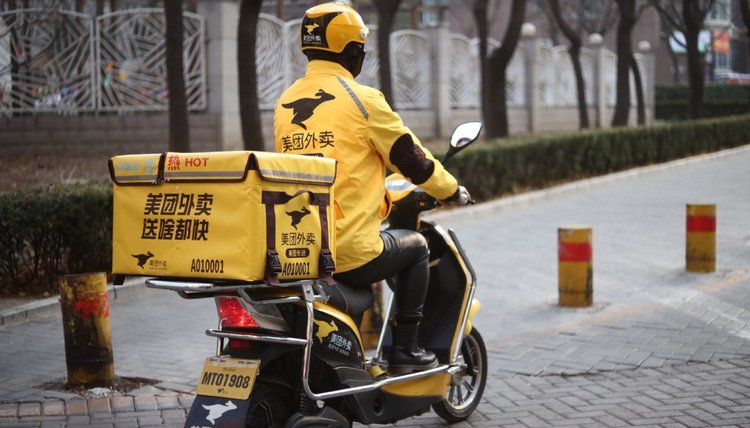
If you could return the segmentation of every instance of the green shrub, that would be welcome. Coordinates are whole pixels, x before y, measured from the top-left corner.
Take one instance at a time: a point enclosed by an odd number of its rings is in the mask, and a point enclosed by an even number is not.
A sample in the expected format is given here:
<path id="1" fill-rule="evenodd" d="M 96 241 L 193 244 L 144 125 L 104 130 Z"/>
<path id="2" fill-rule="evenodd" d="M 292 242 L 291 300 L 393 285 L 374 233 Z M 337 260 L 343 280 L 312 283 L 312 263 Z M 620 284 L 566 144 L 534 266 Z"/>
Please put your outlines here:
<path id="1" fill-rule="evenodd" d="M 750 85 L 710 84 L 706 84 L 704 91 L 703 111 L 706 118 L 726 117 L 732 115 L 740 115 L 750 112 Z M 687 120 L 689 88 L 687 84 L 657 84 L 655 88 L 655 118 L 659 120 Z"/>
<path id="2" fill-rule="evenodd" d="M 545 187 L 549 185 L 656 163 L 737 146 L 750 143 L 750 115 L 686 122 L 638 128 L 623 128 L 543 136 L 536 138 L 501 140 L 475 145 L 451 160 L 447 167 L 467 186 L 477 200 L 486 200 L 506 194 Z"/>
<path id="3" fill-rule="evenodd" d="M 109 271 L 111 263 L 111 227 L 112 205 L 111 185 L 107 184 L 69 185 L 0 194 L 0 295 L 16 294 L 40 295 L 44 293 L 57 293 L 57 276 L 61 274 L 95 271 Z"/>

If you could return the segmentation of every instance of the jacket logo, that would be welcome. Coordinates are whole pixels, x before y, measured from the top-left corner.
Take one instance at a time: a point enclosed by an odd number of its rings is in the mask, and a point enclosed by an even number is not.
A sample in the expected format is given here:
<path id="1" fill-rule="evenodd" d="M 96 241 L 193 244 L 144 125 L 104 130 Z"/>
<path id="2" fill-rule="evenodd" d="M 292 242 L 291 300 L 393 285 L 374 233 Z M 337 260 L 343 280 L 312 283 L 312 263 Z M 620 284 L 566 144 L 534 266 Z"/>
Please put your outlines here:
<path id="1" fill-rule="evenodd" d="M 304 122 L 312 116 L 315 108 L 317 108 L 321 103 L 335 99 L 333 95 L 326 93 L 323 89 L 319 89 L 316 95 L 319 98 L 302 98 L 292 102 L 284 104 L 282 104 L 282 107 L 292 109 L 294 114 L 291 123 L 301 126 L 303 129 L 308 130 Z"/>
<path id="2" fill-rule="evenodd" d="M 142 254 L 132 255 L 131 256 L 137 259 L 138 263 L 136 264 L 143 269 L 147 261 L 155 255 L 150 252 L 149 250 L 146 254 Z"/>
<path id="3" fill-rule="evenodd" d="M 291 226 L 293 226 L 295 230 L 297 230 L 297 226 L 305 216 L 311 213 L 309 209 L 307 207 L 303 207 L 302 209 L 298 211 L 286 212 L 286 214 L 290 216 L 292 221 L 291 222 Z"/>
<path id="4" fill-rule="evenodd" d="M 314 322 L 318 327 L 318 331 L 315 336 L 318 338 L 320 343 L 323 343 L 323 339 L 327 337 L 332 333 L 339 330 L 334 321 L 327 323 L 323 321 L 315 320 Z"/>

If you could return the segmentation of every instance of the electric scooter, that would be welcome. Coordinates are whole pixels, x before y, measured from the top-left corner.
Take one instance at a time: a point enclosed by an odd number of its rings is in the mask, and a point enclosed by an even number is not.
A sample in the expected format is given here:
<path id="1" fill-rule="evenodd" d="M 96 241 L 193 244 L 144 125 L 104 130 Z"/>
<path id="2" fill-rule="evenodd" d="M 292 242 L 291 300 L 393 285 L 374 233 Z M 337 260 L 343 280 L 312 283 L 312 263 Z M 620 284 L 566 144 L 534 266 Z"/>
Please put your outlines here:
<path id="1" fill-rule="evenodd" d="M 223 281 L 197 282 L 156 278 L 145 281 L 149 287 L 175 291 L 183 298 L 214 298 L 219 316 L 218 328 L 206 330 L 206 335 L 217 338 L 216 354 L 206 359 L 196 389 L 196 396 L 186 420 L 185 427 L 350 427 L 352 423 L 391 423 L 433 410 L 447 422 L 457 422 L 468 418 L 479 404 L 485 387 L 488 367 L 484 341 L 472 322 L 480 305 L 475 295 L 476 275 L 455 233 L 432 222 L 420 220 L 420 213 L 438 208 L 439 202 L 398 174 L 391 174 L 385 182 L 394 202 L 387 227 L 417 230 L 426 237 L 430 251 L 430 280 L 419 337 L 420 345 L 438 355 L 438 367 L 406 374 L 389 374 L 386 358 L 391 341 L 388 322 L 384 322 L 374 351 L 365 350 L 359 326 L 363 314 L 373 301 L 371 290 L 317 280 L 302 280 L 272 285 L 262 282 L 254 283 Z M 443 162 L 478 138 L 482 123 L 468 122 L 457 127 L 451 138 L 451 145 Z M 392 317 L 392 297 L 386 313 Z"/>

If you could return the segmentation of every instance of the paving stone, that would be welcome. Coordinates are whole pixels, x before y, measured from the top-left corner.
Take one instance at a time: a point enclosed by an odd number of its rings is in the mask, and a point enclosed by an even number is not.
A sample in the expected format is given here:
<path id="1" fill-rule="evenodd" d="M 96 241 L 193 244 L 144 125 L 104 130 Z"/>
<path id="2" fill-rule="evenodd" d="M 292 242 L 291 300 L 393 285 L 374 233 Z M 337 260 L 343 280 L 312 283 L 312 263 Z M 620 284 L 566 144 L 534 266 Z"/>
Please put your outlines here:
<path id="1" fill-rule="evenodd" d="M 134 402 L 133 397 L 129 396 L 116 396 L 111 398 L 111 407 L 112 411 L 116 413 L 129 412 L 133 412 L 135 408 L 134 407 Z"/>
<path id="2" fill-rule="evenodd" d="M 41 416 L 41 404 L 34 402 L 32 403 L 23 403 L 19 404 L 18 409 L 18 417 L 21 418 L 31 416 Z"/>
<path id="3" fill-rule="evenodd" d="M 88 415 L 88 410 L 87 403 L 85 399 L 74 399 L 70 400 L 66 400 L 65 404 L 66 408 L 66 415 L 73 415 L 77 416 L 82 415 Z"/>
<path id="4" fill-rule="evenodd" d="M 112 413 L 112 409 L 110 405 L 110 398 L 97 398 L 93 399 L 88 399 L 88 409 L 90 415 L 103 413 L 110 414 Z"/>
<path id="5" fill-rule="evenodd" d="M 157 406 L 160 410 L 173 409 L 180 409 L 180 404 L 177 396 L 172 396 L 170 397 L 156 397 Z"/>
<path id="6" fill-rule="evenodd" d="M 13 418 L 17 417 L 18 407 L 18 403 L 0 403 L 0 418 Z"/>
<path id="7" fill-rule="evenodd" d="M 65 405 L 63 401 L 57 400 L 47 400 L 42 403 L 42 414 L 48 416 L 56 416 L 65 415 Z"/>
<path id="8" fill-rule="evenodd" d="M 136 396 L 134 399 L 134 406 L 136 411 L 154 411 L 158 410 L 157 402 L 155 397 L 140 396 Z"/>

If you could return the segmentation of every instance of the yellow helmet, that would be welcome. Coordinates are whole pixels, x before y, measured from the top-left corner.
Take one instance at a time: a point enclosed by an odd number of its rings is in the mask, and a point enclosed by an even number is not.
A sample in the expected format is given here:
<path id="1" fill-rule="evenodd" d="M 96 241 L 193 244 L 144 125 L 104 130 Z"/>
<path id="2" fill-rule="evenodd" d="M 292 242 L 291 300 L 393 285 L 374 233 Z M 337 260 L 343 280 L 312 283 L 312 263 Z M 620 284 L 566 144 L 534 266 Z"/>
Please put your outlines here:
<path id="1" fill-rule="evenodd" d="M 361 17 L 353 8 L 337 2 L 331 2 L 318 5 L 307 10 L 302 21 L 301 30 L 301 47 L 303 52 L 312 49 L 325 51 L 338 54 L 342 52 L 349 43 L 353 42 L 364 44 L 369 32 Z"/>

